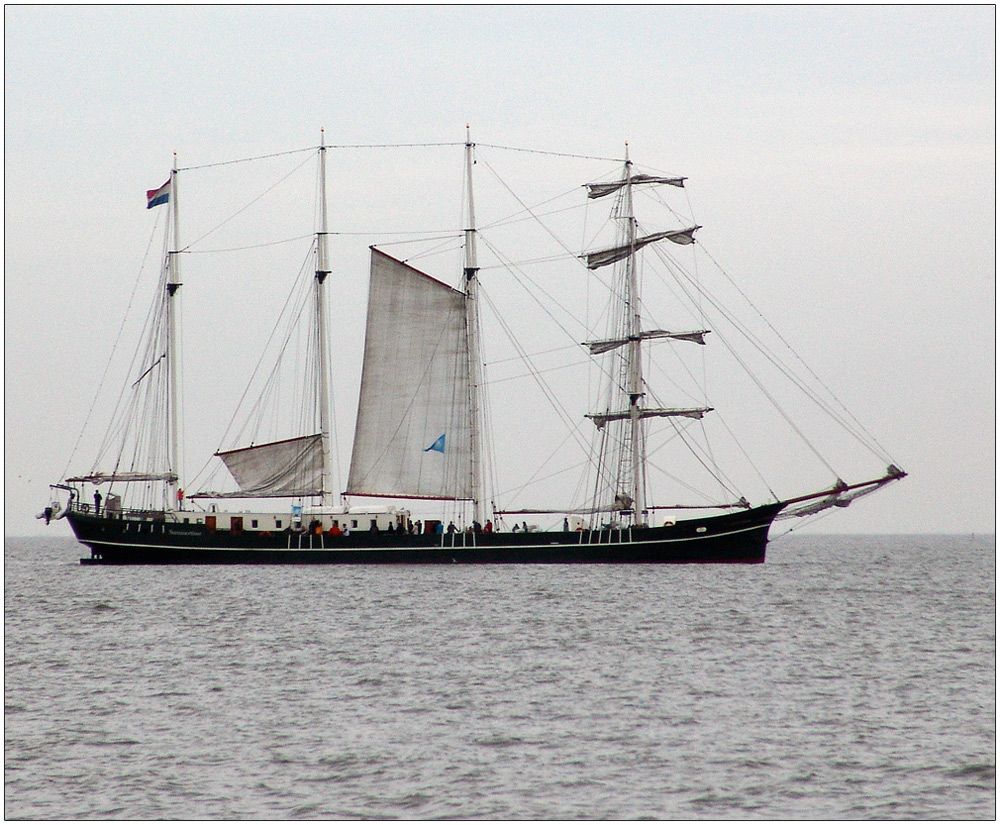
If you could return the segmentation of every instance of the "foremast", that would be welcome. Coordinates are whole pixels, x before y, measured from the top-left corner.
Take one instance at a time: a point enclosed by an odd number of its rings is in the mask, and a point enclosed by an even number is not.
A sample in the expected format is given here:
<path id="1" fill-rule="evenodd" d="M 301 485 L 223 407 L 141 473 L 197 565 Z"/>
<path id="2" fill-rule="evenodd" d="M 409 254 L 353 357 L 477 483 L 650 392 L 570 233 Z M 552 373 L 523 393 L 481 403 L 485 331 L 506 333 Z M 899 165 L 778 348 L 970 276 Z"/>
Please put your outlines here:
<path id="1" fill-rule="evenodd" d="M 641 335 L 642 329 L 635 247 L 637 235 L 632 194 L 631 165 L 626 144 L 624 203 L 625 213 L 623 217 L 629 254 L 625 260 L 625 278 L 626 290 L 624 298 L 627 315 L 628 355 L 627 361 L 629 380 L 628 392 L 629 400 L 629 443 L 631 491 L 634 524 L 646 525 L 646 513 L 645 442 L 641 416 L 644 396 L 641 351 Z"/>
<path id="2" fill-rule="evenodd" d="M 611 353 L 618 365 L 608 376 L 620 389 L 619 399 L 609 398 L 607 410 L 587 414 L 601 433 L 602 442 L 593 512 L 613 510 L 631 517 L 634 526 L 648 526 L 648 508 L 644 419 L 655 417 L 675 417 L 701 418 L 710 408 L 669 408 L 647 407 L 642 362 L 642 341 L 656 339 L 671 339 L 703 344 L 707 330 L 676 332 L 643 329 L 637 253 L 648 244 L 662 240 L 684 245 L 693 243 L 698 225 L 640 236 L 634 212 L 633 186 L 643 184 L 665 184 L 682 187 L 684 178 L 634 174 L 626 143 L 626 155 L 622 179 L 613 182 L 587 185 L 589 198 L 598 198 L 617 193 L 620 200 L 616 211 L 621 225 L 616 246 L 582 255 L 589 269 L 593 270 L 610 264 L 620 263 L 620 287 L 612 292 L 619 295 L 618 325 L 612 338 L 586 343 L 592 355 Z M 608 502 L 600 502 L 602 477 L 614 486 Z"/>

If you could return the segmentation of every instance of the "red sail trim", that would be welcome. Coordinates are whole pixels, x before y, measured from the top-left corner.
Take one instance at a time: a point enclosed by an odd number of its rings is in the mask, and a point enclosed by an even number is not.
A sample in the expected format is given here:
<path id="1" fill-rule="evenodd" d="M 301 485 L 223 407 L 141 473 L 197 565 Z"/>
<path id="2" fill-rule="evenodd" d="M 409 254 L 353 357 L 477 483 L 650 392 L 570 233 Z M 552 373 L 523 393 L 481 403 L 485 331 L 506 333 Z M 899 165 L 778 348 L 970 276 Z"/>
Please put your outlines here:
<path id="1" fill-rule="evenodd" d="M 308 435 L 295 437 L 257 444 L 253 444 L 246 447 L 235 448 L 230 450 L 223 450 L 217 451 L 214 455 L 219 457 L 257 449 L 264 447 L 271 446 L 303 440 L 316 438 L 321 433 L 315 433 Z"/>
<path id="2" fill-rule="evenodd" d="M 424 272 L 415 268 L 404 261 L 396 258 L 387 254 L 373 245 L 369 247 L 371 251 L 377 253 L 401 266 L 406 267 L 409 271 L 456 293 L 464 295 L 464 293 Z"/>

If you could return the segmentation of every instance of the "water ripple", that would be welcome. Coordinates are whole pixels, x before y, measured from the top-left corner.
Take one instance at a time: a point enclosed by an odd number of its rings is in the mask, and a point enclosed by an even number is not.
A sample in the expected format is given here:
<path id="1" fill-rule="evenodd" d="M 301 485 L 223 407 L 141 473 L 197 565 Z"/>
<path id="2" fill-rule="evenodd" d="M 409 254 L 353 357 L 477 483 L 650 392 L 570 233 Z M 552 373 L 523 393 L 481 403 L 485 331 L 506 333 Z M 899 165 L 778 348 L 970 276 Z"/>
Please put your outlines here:
<path id="1" fill-rule="evenodd" d="M 956 537 L 800 538 L 773 547 L 763 567 L 273 568 L 89 569 L 65 562 L 79 553 L 69 541 L 7 540 L 5 561 L 5 813 L 8 819 L 377 819 L 991 819 L 995 814 L 995 545 Z"/>

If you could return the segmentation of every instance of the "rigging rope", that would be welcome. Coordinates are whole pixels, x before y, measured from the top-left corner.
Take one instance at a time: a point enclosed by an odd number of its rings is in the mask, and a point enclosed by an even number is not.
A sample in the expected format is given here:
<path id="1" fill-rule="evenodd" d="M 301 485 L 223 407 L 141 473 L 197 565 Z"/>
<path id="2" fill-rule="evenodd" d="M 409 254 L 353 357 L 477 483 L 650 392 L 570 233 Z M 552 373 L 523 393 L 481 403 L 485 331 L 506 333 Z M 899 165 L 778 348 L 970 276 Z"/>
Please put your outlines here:
<path id="1" fill-rule="evenodd" d="M 227 253 L 280 245 L 295 242 L 314 237 L 316 233 L 309 233 L 309 234 L 292 237 L 287 239 L 244 246 L 219 249 L 199 250 L 184 249 L 183 252 L 194 255 Z"/>
<path id="2" fill-rule="evenodd" d="M 866 446 L 888 463 L 894 463 L 886 450 L 846 406 L 804 360 L 743 292 L 720 264 L 705 250 L 706 255 L 771 330 L 775 335 L 827 393 L 843 412 L 869 441 Z M 828 409 L 828 414 L 837 419 L 846 430 L 851 431 L 850 427 L 841 419 L 840 414 Z M 828 406 L 824 404 L 810 392 L 816 402 L 826 410 Z M 864 442 L 858 433 L 854 431 L 854 435 L 859 441 Z"/>
<path id="3" fill-rule="evenodd" d="M 482 143 L 476 143 L 475 146 L 517 152 L 578 159 L 593 160 L 598 160 L 607 162 L 624 163 L 624 158 L 577 154 L 516 147 Z"/>
<path id="4" fill-rule="evenodd" d="M 95 407 L 121 340 L 122 334 L 131 310 L 139 284 L 146 266 L 153 243 L 160 224 L 160 217 L 157 215 L 135 280 L 124 313 L 95 393 L 65 467 L 60 476 L 61 480 L 67 476 L 84 434 L 89 425 Z"/>
<path id="5" fill-rule="evenodd" d="M 305 165 L 312 158 L 307 158 L 293 168 L 285 175 L 246 204 L 221 222 L 184 247 L 180 251 L 189 251 L 192 247 L 206 238 L 237 217 L 280 185 Z"/>
<path id="6" fill-rule="evenodd" d="M 292 150 L 249 157 L 183 167 L 179 167 L 177 171 L 193 171 L 226 166 L 274 158 L 307 152 L 315 152 L 319 150 L 320 146 L 310 146 Z M 412 143 L 390 144 L 327 144 L 323 147 L 328 150 L 335 149 L 363 149 L 386 148 L 411 148 L 464 146 L 464 143 L 454 142 L 446 142 L 444 143 Z"/>
<path id="7" fill-rule="evenodd" d="M 765 388 L 762 382 L 754 373 L 745 359 L 740 356 L 736 348 L 722 331 L 716 327 L 714 332 L 746 374 L 773 407 L 816 457 L 830 472 L 839 477 L 837 472 L 778 402 L 777 398 Z M 699 283 L 692 283 L 693 288 L 710 302 L 720 314 L 734 326 L 737 331 L 760 351 L 772 364 L 822 408 L 826 409 L 825 405 L 786 367 L 776 355 L 771 352 L 757 336 L 737 322 L 734 316 L 730 313 Z M 694 303 L 690 293 L 675 272 L 675 280 L 690 302 Z M 672 260 L 657 248 L 656 253 L 669 268 Z M 833 415 L 832 411 L 827 410 L 828 414 Z"/>

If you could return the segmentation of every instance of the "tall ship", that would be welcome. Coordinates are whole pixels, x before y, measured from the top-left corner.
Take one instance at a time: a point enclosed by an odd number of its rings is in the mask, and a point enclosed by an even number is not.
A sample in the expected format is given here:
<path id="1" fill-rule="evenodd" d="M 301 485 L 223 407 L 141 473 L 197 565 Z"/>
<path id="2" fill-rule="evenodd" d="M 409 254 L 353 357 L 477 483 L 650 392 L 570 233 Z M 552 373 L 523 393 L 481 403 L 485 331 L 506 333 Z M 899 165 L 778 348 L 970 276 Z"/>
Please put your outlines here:
<path id="1" fill-rule="evenodd" d="M 352 450 L 345 484 L 341 477 L 333 399 L 344 391 L 344 353 L 353 351 L 344 320 L 363 308 L 346 306 L 335 282 L 345 265 L 332 262 L 331 241 L 350 245 L 354 236 L 331 229 L 327 161 L 336 146 L 323 141 L 308 152 L 318 172 L 307 261 L 270 337 L 257 315 L 236 326 L 266 341 L 281 364 L 291 359 L 296 406 L 264 412 L 286 373 L 258 365 L 240 402 L 247 424 L 226 429 L 226 443 L 208 457 L 208 471 L 188 477 L 183 471 L 185 433 L 206 415 L 185 415 L 186 384 L 181 368 L 180 303 L 195 286 L 183 286 L 182 259 L 193 247 L 181 241 L 182 187 L 190 171 L 174 166 L 166 183 L 147 193 L 147 207 L 165 217 L 160 271 L 152 308 L 95 463 L 60 480 L 41 518 L 67 522 L 90 554 L 81 564 L 762 563 L 775 520 L 815 518 L 906 476 L 830 392 L 812 390 L 792 370 L 797 358 L 774 350 L 736 321 L 683 256 L 698 252 L 698 223 L 680 217 L 669 196 L 684 191 L 685 177 L 637 168 L 627 152 L 597 180 L 573 185 L 566 209 L 544 196 L 530 201 L 503 180 L 515 208 L 506 216 L 477 227 L 474 185 L 481 149 L 467 136 L 453 145 L 462 164 L 461 226 L 424 240 L 431 253 L 398 251 L 394 241 L 370 245 L 367 309 Z M 750 382 L 817 459 L 824 477 L 809 492 L 766 481 L 763 493 L 742 492 L 713 444 L 711 423 L 721 410 L 707 391 L 688 391 L 680 379 L 706 376 L 712 365 L 704 354 L 717 341 L 750 371 L 740 347 L 753 349 L 855 443 L 879 470 L 844 479 L 756 374 Z M 751 438 L 779 471 L 786 462 L 779 432 L 761 419 L 750 418 Z M 485 227 L 509 236 L 528 226 L 556 250 L 548 255 L 526 240 L 520 258 L 500 250 Z M 570 240 L 545 224 L 582 212 L 591 226 Z M 502 270 L 514 279 L 496 288 L 513 304 L 500 309 L 491 278 Z M 750 403 L 727 372 L 720 385 L 735 392 L 739 413 Z M 530 315 L 527 344 L 513 336 L 520 314 Z M 426 266 L 435 248 L 450 250 L 446 265 Z M 526 378 L 544 401 L 513 388 L 517 377 Z M 639 216 L 639 200 L 661 214 L 652 225 Z M 677 324 L 672 309 L 683 306 L 695 323 Z M 484 329 L 485 306 L 500 332 Z M 587 318 L 575 326 L 570 313 L 581 306 Z M 259 401 L 245 403 L 252 386 L 262 387 Z M 549 325 L 559 346 L 541 344 Z M 521 376 L 497 375 L 513 362 Z M 211 339 L 213 328 L 183 332 Z M 488 265 L 480 265 L 481 246 L 491 254 Z M 727 331 L 708 325 L 714 312 Z M 550 385 L 548 373 L 572 376 Z M 725 419 L 716 430 L 733 435 Z M 553 276 L 532 276 L 536 265 Z M 665 351 L 670 367 L 655 361 Z"/>

